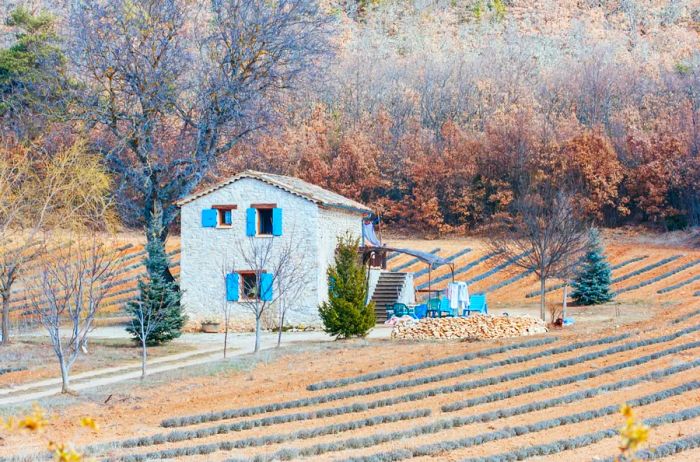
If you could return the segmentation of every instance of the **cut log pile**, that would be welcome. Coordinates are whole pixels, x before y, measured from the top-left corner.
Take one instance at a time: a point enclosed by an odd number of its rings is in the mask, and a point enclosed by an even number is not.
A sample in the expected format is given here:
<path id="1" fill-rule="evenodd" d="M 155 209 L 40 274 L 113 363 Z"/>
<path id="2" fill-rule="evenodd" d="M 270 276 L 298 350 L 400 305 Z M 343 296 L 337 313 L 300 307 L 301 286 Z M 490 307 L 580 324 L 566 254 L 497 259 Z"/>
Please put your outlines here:
<path id="1" fill-rule="evenodd" d="M 392 338 L 416 340 L 437 339 L 489 339 L 514 337 L 539 334 L 547 332 L 547 327 L 542 320 L 530 317 L 521 317 L 472 315 L 467 317 L 424 318 L 418 321 L 414 320 L 402 320 L 396 324 L 391 334 Z"/>

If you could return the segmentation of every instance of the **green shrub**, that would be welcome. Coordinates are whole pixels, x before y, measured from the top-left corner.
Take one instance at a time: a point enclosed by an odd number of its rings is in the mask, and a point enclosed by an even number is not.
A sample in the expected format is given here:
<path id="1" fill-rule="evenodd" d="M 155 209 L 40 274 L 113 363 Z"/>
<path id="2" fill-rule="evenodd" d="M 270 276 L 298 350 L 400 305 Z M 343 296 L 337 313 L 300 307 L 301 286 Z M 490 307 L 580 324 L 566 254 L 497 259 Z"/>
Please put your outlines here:
<path id="1" fill-rule="evenodd" d="M 358 251 L 360 241 L 347 235 L 339 239 L 336 251 L 335 264 L 328 269 L 329 298 L 328 302 L 323 302 L 319 307 L 320 316 L 323 322 L 326 332 L 338 337 L 348 338 L 354 336 L 364 337 L 375 324 L 375 307 L 373 302 L 367 303 L 368 287 L 365 269 L 360 263 Z"/>

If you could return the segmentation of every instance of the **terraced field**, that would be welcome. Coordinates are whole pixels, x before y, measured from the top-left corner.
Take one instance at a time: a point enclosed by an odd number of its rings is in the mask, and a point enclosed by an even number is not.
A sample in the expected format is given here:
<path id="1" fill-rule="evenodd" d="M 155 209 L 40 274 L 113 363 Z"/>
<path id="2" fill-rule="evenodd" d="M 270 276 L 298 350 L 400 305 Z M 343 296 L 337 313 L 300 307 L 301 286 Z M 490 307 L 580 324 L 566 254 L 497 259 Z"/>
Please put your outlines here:
<path id="1" fill-rule="evenodd" d="M 361 358 L 376 358 L 376 349 L 386 349 L 386 345 L 370 345 L 354 350 L 350 359 L 346 353 L 286 356 L 249 374 L 261 388 L 253 393 L 243 375 L 199 379 L 197 389 L 189 382 L 164 385 L 136 408 L 110 408 L 115 420 L 106 423 L 103 437 L 83 447 L 99 460 L 138 461 L 172 459 L 185 461 L 304 460 L 366 461 L 409 460 L 502 461 L 518 460 L 571 461 L 611 460 L 619 443 L 618 428 L 623 424 L 618 405 L 626 401 L 652 429 L 649 445 L 659 451 L 644 453 L 659 460 L 696 460 L 700 439 L 700 311 L 697 307 L 658 317 L 649 329 L 641 325 L 626 330 L 601 332 L 595 335 L 548 334 L 539 337 L 496 342 L 443 344 L 443 348 L 425 345 L 433 357 L 419 361 L 397 359 L 397 364 L 380 367 Z M 123 428 L 125 415 L 134 411 L 141 421 L 134 429 Z M 22 452 L 18 442 L 10 438 L 7 449 Z M 409 358 L 415 345 L 392 348 L 394 353 L 405 347 Z M 190 394 L 164 393 L 173 390 L 190 390 Z M 111 434 L 131 437 L 110 438 Z"/>
<path id="2" fill-rule="evenodd" d="M 608 243 L 607 253 L 613 268 L 614 288 L 618 295 L 618 300 L 629 301 L 639 300 L 660 302 L 685 301 L 700 296 L 700 250 L 622 244 Z M 538 294 L 538 283 L 533 272 L 518 267 L 514 261 L 504 261 L 487 249 L 484 242 L 476 239 L 456 239 L 439 241 L 417 240 L 404 241 L 400 240 L 389 242 L 393 246 L 414 248 L 439 255 L 453 262 L 455 279 L 466 281 L 470 284 L 470 292 L 487 292 L 490 306 L 535 304 Z M 102 315 L 109 316 L 119 315 L 123 310 L 124 305 L 137 294 L 136 283 L 144 272 L 142 261 L 145 255 L 143 246 L 133 239 L 123 244 L 118 277 L 110 289 Z M 413 257 L 400 254 L 390 254 L 389 270 L 414 272 L 416 289 L 427 289 L 429 285 L 434 289 L 444 288 L 453 276 L 446 265 L 429 272 L 427 266 Z M 179 275 L 180 242 L 173 237 L 167 247 L 173 266 L 173 274 Z M 26 312 L 29 307 L 28 301 L 19 284 L 13 299 L 12 308 L 17 314 Z M 561 301 L 563 284 L 553 279 L 548 286 L 547 293 L 551 301 Z M 34 273 L 30 267 L 26 277 L 32 277 Z"/>

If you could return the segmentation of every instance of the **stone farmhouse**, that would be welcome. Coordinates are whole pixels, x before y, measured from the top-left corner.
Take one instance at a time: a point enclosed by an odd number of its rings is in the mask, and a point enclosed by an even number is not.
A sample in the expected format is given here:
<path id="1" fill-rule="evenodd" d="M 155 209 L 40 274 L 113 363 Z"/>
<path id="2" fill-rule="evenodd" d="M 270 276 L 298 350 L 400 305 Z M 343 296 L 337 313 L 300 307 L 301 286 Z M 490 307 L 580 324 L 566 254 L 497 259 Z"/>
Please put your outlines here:
<path id="1" fill-rule="evenodd" d="M 298 299 L 287 311 L 286 320 L 291 325 L 319 325 L 318 305 L 328 297 L 327 268 L 333 262 L 337 239 L 348 233 L 360 239 L 362 233 L 363 217 L 372 212 L 365 205 L 296 178 L 247 170 L 216 185 L 178 201 L 181 211 L 181 267 L 180 280 L 183 291 L 182 302 L 191 321 L 195 322 L 220 317 L 222 303 L 232 302 L 232 323 L 246 326 L 253 322 L 253 315 L 241 302 L 252 297 L 271 297 L 272 289 L 268 269 L 258 277 L 255 272 L 243 265 L 242 246 L 252 240 L 272 239 L 271 252 L 292 240 L 310 275 L 311 282 Z M 235 270 L 225 271 L 231 265 Z"/>

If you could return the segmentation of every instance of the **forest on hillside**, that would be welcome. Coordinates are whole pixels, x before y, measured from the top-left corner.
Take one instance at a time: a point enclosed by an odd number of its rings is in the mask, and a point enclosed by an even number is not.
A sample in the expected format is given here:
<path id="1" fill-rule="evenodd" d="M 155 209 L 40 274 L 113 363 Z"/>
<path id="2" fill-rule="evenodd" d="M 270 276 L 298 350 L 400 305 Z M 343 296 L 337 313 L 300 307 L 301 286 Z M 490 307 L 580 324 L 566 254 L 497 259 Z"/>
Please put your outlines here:
<path id="1" fill-rule="evenodd" d="M 700 3 L 682 0 L 582 0 L 326 1 L 319 5 L 307 0 L 186 2 L 177 0 L 82 1 L 83 6 L 16 2 L 7 7 L 0 59 L 0 112 L 6 154 L 27 145 L 50 153 L 77 143 L 102 158 L 113 176 L 119 211 L 125 224 L 139 227 L 158 215 L 166 228 L 177 221 L 176 200 L 198 188 L 248 168 L 297 176 L 368 204 L 392 226 L 434 233 L 462 232 L 477 229 L 508 209 L 533 181 L 571 187 L 581 213 L 606 226 L 645 223 L 669 230 L 700 224 Z"/>

